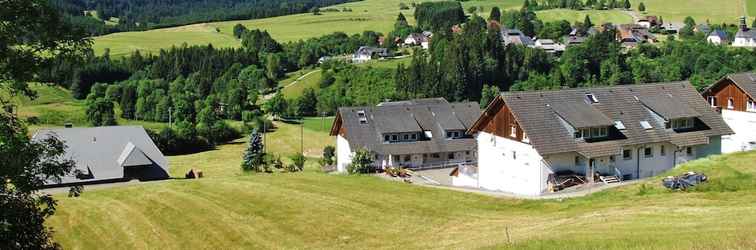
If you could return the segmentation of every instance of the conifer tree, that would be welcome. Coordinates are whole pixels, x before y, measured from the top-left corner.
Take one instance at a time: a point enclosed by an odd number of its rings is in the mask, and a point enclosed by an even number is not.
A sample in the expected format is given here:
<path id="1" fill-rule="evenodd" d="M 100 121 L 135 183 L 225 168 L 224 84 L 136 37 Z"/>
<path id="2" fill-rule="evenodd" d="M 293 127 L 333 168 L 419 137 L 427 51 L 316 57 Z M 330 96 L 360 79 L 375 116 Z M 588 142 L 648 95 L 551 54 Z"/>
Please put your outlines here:
<path id="1" fill-rule="evenodd" d="M 242 169 L 245 171 L 249 171 L 262 172 L 265 164 L 264 158 L 266 154 L 262 151 L 264 146 L 263 144 L 261 134 L 255 129 L 250 135 L 249 145 L 244 155 L 242 164 Z"/>

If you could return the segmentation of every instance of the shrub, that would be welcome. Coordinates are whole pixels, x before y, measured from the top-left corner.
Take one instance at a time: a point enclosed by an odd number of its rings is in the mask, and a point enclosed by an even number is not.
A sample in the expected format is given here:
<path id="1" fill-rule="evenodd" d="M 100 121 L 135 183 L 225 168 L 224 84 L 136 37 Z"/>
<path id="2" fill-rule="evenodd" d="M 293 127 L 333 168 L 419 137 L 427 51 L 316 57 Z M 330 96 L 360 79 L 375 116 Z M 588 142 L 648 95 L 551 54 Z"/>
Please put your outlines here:
<path id="1" fill-rule="evenodd" d="M 374 171 L 372 164 L 373 160 L 370 152 L 365 149 L 361 149 L 356 152 L 354 157 L 351 163 L 347 168 L 349 174 L 362 174 L 369 173 Z"/>
<path id="2" fill-rule="evenodd" d="M 325 164 L 326 165 L 330 165 L 334 164 L 335 160 L 335 148 L 334 146 L 328 145 L 323 150 L 323 161 Z"/>
<path id="3" fill-rule="evenodd" d="M 306 160 L 305 156 L 301 154 L 296 154 L 290 157 L 290 158 L 293 162 L 293 163 L 288 170 L 288 171 L 292 172 L 303 171 Z"/>

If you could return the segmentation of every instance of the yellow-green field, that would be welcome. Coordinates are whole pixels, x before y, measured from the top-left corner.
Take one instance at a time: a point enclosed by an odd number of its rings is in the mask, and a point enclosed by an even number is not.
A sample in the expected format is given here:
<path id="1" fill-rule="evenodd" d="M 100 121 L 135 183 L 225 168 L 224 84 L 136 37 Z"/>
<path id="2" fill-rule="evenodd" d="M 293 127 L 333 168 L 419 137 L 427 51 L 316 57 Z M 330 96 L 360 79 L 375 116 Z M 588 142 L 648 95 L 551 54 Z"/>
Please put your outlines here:
<path id="1" fill-rule="evenodd" d="M 174 180 L 88 191 L 77 199 L 58 195 L 59 209 L 47 224 L 55 229 L 54 239 L 67 249 L 224 249 L 337 248 L 356 249 L 379 248 L 389 249 L 468 248 L 555 249 L 756 249 L 756 179 L 755 152 L 707 158 L 681 167 L 670 174 L 693 170 L 706 172 L 711 178 L 711 182 L 691 192 L 671 192 L 662 188 L 658 178 L 580 198 L 538 201 L 498 198 L 411 185 L 368 176 L 345 176 L 322 174 L 311 160 L 304 173 L 242 174 L 238 166 L 244 148 L 240 144 L 224 146 L 216 150 L 185 157 L 170 157 L 172 173 L 180 176 L 189 166 L 204 169 L 208 177 L 198 180 Z"/>
<path id="2" fill-rule="evenodd" d="M 720 24 L 724 22 L 733 24 L 737 24 L 739 16 L 747 15 L 746 8 L 755 8 L 753 0 L 630 0 L 635 11 L 639 3 L 642 2 L 646 5 L 647 15 L 655 15 L 662 16 L 665 22 L 673 21 L 676 22 L 682 22 L 686 16 L 691 16 L 699 23 L 704 23 L 708 20 L 713 24 Z M 748 1 L 748 7 L 746 5 L 746 1 Z"/>

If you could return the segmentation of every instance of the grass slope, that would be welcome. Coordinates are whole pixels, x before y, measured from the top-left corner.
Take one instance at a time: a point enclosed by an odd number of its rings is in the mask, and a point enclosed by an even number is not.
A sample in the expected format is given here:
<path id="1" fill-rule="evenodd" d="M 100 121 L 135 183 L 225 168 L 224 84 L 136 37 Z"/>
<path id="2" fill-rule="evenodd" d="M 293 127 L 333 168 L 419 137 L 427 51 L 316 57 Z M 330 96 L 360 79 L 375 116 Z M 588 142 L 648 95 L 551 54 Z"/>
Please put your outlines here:
<path id="1" fill-rule="evenodd" d="M 200 160 L 215 159 L 228 164 L 221 167 L 234 170 L 226 172 L 211 172 L 210 177 L 200 180 L 175 180 L 86 192 L 79 198 L 56 197 L 60 200 L 59 212 L 48 221 L 56 229 L 55 238 L 65 249 L 106 249 L 267 248 L 399 248 L 406 249 L 431 248 L 594 249 L 623 249 L 632 248 L 655 249 L 751 249 L 756 247 L 756 211 L 752 208 L 756 198 L 755 166 L 756 153 L 717 156 L 692 163 L 672 171 L 676 173 L 691 170 L 703 171 L 712 177 L 712 182 L 699 189 L 688 192 L 670 192 L 659 186 L 659 177 L 639 184 L 602 192 L 588 197 L 564 200 L 532 201 L 494 198 L 472 194 L 409 185 L 367 176 L 343 176 L 322 174 L 310 168 L 305 173 L 247 175 L 239 173 L 237 164 L 242 152 L 235 152 L 235 157 L 220 156 L 232 150 L 206 151 Z"/>
<path id="2" fill-rule="evenodd" d="M 720 24 L 724 22 L 728 23 L 737 24 L 739 16 L 747 15 L 746 10 L 746 1 L 753 2 L 753 0 L 732 0 L 722 1 L 700 0 L 631 0 L 633 10 L 637 10 L 637 7 L 641 1 L 646 5 L 647 14 L 652 15 L 657 15 L 662 16 L 665 22 L 671 21 L 678 22 L 682 22 L 686 16 L 691 16 L 699 23 L 705 23 L 707 20 L 714 24 Z"/>

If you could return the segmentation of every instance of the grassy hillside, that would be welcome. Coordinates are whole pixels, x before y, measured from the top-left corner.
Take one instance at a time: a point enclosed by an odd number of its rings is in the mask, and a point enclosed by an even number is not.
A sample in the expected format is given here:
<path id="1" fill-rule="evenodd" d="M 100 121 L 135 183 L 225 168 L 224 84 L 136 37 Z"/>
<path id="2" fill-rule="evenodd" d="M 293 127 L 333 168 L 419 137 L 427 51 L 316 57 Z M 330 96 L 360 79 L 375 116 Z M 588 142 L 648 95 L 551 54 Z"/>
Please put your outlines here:
<path id="1" fill-rule="evenodd" d="M 736 24 L 740 16 L 747 15 L 746 8 L 753 8 L 753 0 L 730 0 L 722 1 L 700 0 L 631 0 L 632 5 L 634 10 L 637 10 L 638 3 L 642 2 L 646 5 L 647 14 L 652 15 L 659 15 L 663 17 L 664 21 L 669 21 L 682 22 L 686 16 L 691 16 L 699 23 L 705 23 L 707 19 L 712 23 L 720 23 L 724 22 Z M 749 7 L 746 7 L 746 2 L 748 2 Z"/>
<path id="2" fill-rule="evenodd" d="M 367 176 L 343 176 L 322 174 L 310 167 L 305 173 L 246 175 L 237 170 L 242 148 L 234 147 L 199 154 L 193 163 L 209 162 L 224 171 L 207 170 L 209 177 L 201 180 L 176 180 L 85 192 L 81 198 L 60 197 L 59 211 L 48 223 L 56 229 L 55 239 L 69 249 L 126 249 L 247 248 L 401 248 L 405 249 L 430 248 L 595 249 L 716 249 L 739 248 L 751 249 L 756 247 L 756 211 L 752 206 L 756 202 L 755 153 L 720 156 L 691 163 L 672 172 L 677 173 L 690 170 L 703 171 L 713 178 L 710 183 L 690 192 L 671 192 L 660 187 L 658 178 L 638 184 L 598 193 L 587 197 L 564 200 L 532 201 L 494 198 L 472 194 L 414 186 Z M 172 157 L 173 168 L 184 159 Z"/>

